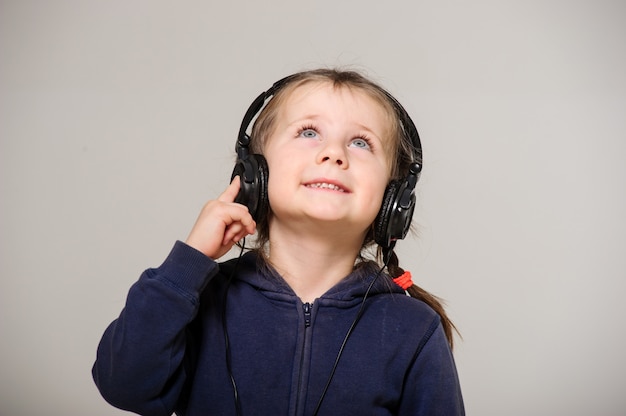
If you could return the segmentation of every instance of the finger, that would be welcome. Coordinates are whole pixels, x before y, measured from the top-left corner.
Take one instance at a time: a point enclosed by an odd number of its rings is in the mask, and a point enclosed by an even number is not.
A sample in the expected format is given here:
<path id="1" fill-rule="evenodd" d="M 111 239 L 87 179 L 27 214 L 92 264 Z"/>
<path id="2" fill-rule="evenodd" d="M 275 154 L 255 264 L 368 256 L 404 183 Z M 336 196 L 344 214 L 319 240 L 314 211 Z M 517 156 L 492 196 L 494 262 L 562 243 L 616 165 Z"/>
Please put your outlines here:
<path id="1" fill-rule="evenodd" d="M 234 202 L 237 195 L 240 189 L 240 176 L 235 176 L 232 181 L 223 193 L 219 196 L 217 200 L 224 202 Z"/>
<path id="2" fill-rule="evenodd" d="M 239 234 L 240 234 L 243 229 L 243 227 L 241 223 L 233 223 L 228 226 L 224 234 L 222 244 L 225 245 L 236 241 L 234 238 Z"/>
<path id="3" fill-rule="evenodd" d="M 248 235 L 253 235 L 256 231 L 256 225 L 253 221 L 251 225 L 244 224 L 241 222 L 236 222 L 238 223 L 233 223 L 228 226 L 224 234 L 223 242 L 224 246 L 230 242 L 237 242 Z"/>

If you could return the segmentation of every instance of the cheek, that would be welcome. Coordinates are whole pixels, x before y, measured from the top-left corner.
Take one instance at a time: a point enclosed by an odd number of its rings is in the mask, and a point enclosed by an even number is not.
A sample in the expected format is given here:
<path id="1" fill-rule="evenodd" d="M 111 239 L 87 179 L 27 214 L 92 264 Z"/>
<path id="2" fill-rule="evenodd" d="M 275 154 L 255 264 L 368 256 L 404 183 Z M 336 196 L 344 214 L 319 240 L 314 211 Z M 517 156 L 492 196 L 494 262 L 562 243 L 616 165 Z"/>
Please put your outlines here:
<path id="1" fill-rule="evenodd" d="M 383 203 L 383 201 L 386 195 L 387 190 L 387 186 L 389 185 L 388 179 L 385 175 L 384 177 L 382 177 L 374 183 L 372 183 L 372 193 L 371 197 L 372 203 L 372 210 L 378 213 Z"/>
<path id="2" fill-rule="evenodd" d="M 380 187 L 377 195 L 380 196 L 377 198 L 378 204 L 379 209 L 387 193 L 388 187 L 388 183 L 386 182 L 380 184 Z"/>
<path id="3" fill-rule="evenodd" d="M 377 170 L 373 169 L 369 171 L 371 184 L 372 193 L 379 199 L 382 201 L 383 196 L 389 184 L 390 180 L 390 176 L 386 164 L 379 163 Z"/>
<path id="4" fill-rule="evenodd" d="M 372 216 L 372 221 L 378 213 L 380 211 L 387 188 L 387 182 L 379 181 L 375 181 L 377 182 L 372 182 L 369 194 L 367 197 L 369 215 Z"/>
<path id="5" fill-rule="evenodd" d="M 289 200 L 289 195 L 293 193 L 294 182 L 293 180 L 294 176 L 293 167 L 285 163 L 280 163 L 280 159 L 272 158 L 267 159 L 269 175 L 268 184 L 268 196 L 271 204 L 285 199 Z"/>
<path id="6" fill-rule="evenodd" d="M 276 172 L 276 176 L 281 175 L 292 166 L 295 159 L 292 154 L 288 151 L 284 149 L 271 149 L 271 152 L 267 152 L 264 156 L 266 160 L 271 177 L 272 173 Z"/>

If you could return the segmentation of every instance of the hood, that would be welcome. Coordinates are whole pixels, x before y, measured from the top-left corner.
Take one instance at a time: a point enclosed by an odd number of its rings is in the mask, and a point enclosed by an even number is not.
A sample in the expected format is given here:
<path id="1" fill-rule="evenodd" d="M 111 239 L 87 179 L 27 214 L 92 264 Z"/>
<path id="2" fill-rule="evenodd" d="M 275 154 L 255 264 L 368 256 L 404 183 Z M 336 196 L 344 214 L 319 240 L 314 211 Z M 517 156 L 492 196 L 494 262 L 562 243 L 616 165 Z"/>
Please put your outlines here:
<path id="1" fill-rule="evenodd" d="M 348 275 L 315 301 L 340 307 L 350 307 L 356 302 L 360 302 L 374 279 L 376 279 L 369 292 L 368 297 L 372 297 L 384 293 L 404 293 L 404 290 L 397 286 L 386 273 L 380 271 L 379 267 L 373 260 L 358 265 L 353 272 Z M 293 301 L 298 298 L 291 288 L 279 273 L 254 252 L 247 252 L 239 258 L 229 260 L 220 266 L 222 273 L 227 276 L 233 275 L 235 279 L 254 287 L 268 297 L 288 301 Z"/>

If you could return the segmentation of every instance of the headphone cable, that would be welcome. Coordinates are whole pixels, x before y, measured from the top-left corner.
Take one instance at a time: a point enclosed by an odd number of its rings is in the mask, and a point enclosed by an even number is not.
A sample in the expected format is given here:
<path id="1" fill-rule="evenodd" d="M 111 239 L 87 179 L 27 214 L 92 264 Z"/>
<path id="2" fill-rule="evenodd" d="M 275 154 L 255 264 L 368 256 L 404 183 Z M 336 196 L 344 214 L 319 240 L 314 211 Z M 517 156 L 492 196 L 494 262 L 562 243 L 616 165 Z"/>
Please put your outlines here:
<path id="1" fill-rule="evenodd" d="M 386 268 L 389 261 L 388 255 L 385 255 L 386 259 L 382 267 L 378 271 L 372 281 L 369 285 L 364 295 L 360 306 L 356 316 L 345 336 L 343 340 L 335 360 L 330 374 L 323 391 L 314 411 L 312 416 L 317 416 L 328 389 L 334 376 L 335 372 L 348 340 L 360 319 L 363 313 L 366 301 L 373 286 L 385 268 Z"/>
<path id="2" fill-rule="evenodd" d="M 227 369 L 233 390 L 236 412 L 236 416 L 241 416 L 242 414 L 238 391 L 232 368 L 232 360 L 231 355 L 230 342 L 227 327 L 227 294 L 235 273 L 238 268 L 240 260 L 244 252 L 245 246 L 245 236 L 241 241 L 241 249 L 229 278 L 228 278 L 224 292 L 224 296 L 222 314 L 222 321 L 226 355 L 226 363 Z"/>

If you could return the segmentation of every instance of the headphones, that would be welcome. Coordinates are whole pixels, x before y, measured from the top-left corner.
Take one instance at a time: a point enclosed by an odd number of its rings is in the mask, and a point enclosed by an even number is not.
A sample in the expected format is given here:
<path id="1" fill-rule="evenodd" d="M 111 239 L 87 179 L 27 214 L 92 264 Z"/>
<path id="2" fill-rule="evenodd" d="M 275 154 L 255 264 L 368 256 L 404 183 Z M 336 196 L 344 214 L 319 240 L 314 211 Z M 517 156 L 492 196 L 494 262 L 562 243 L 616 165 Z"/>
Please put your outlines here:
<path id="1" fill-rule="evenodd" d="M 412 145 L 412 160 L 407 174 L 404 178 L 390 181 L 385 191 L 381 207 L 374 222 L 374 241 L 388 253 L 394 247 L 397 240 L 405 238 L 409 230 L 415 207 L 415 188 L 420 176 L 422 168 L 422 149 L 419 134 L 415 125 L 406 111 L 402 106 L 391 94 L 382 90 L 394 108 L 398 117 L 402 134 L 407 137 Z M 236 145 L 237 160 L 231 176 L 231 181 L 236 176 L 240 176 L 241 180 L 240 190 L 235 201 L 248 207 L 250 213 L 256 222 L 266 216 L 269 208 L 268 187 L 269 171 L 267 163 L 263 155 L 249 153 L 250 136 L 246 132 L 252 121 L 262 109 L 267 101 L 277 93 L 282 87 L 300 74 L 295 74 L 286 77 L 274 83 L 268 90 L 261 93 L 252 103 L 246 112 L 240 127 Z"/>

